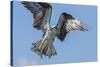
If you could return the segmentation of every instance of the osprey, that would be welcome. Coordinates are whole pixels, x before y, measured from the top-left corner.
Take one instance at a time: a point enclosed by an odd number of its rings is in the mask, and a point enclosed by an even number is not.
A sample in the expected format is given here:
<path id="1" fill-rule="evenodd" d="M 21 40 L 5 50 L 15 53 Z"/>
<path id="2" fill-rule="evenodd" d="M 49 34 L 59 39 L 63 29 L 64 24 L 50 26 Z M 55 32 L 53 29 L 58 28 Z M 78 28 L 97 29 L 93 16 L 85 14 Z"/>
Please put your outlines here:
<path id="1" fill-rule="evenodd" d="M 79 31 L 86 31 L 87 29 L 87 27 L 80 21 L 75 18 L 71 15 L 65 12 L 62 12 L 59 18 L 57 25 L 56 25 L 53 27 L 50 26 L 50 21 L 52 10 L 52 6 L 50 4 L 46 3 L 38 2 L 33 2 L 23 1 L 21 2 L 24 6 L 25 7 L 32 13 L 34 21 L 32 25 L 33 25 L 33 27 L 39 30 L 42 30 L 43 31 L 43 35 L 41 39 L 37 41 L 32 43 L 33 46 L 32 46 L 31 50 L 35 52 L 39 55 L 40 55 L 41 58 L 44 56 L 42 55 L 50 57 L 53 56 L 57 55 L 56 48 L 55 50 L 53 43 L 56 36 L 59 40 L 64 41 L 64 40 L 66 36 L 69 32 L 78 30 Z"/>

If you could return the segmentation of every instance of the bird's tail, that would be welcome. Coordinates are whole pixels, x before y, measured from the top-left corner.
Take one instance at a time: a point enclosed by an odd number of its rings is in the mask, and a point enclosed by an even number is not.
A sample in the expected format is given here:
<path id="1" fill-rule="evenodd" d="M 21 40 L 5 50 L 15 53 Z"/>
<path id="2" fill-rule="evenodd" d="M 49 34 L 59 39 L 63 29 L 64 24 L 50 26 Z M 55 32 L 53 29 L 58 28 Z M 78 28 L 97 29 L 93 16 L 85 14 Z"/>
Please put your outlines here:
<path id="1" fill-rule="evenodd" d="M 45 38 L 44 42 L 42 38 L 41 40 L 37 41 L 31 44 L 34 46 L 30 49 L 35 52 L 39 55 L 40 55 L 41 59 L 43 55 L 46 56 L 48 56 L 50 58 L 52 56 L 57 55 L 56 51 L 54 47 L 53 42 L 52 43 L 48 43 L 50 42 L 46 39 Z"/>

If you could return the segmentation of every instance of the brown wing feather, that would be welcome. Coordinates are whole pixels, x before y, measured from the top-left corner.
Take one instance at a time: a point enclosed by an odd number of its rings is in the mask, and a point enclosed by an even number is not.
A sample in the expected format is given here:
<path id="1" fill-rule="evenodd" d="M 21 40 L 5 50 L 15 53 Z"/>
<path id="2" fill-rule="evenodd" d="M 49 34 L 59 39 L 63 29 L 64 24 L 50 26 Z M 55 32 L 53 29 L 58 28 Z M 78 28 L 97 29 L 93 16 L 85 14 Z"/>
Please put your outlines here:
<path id="1" fill-rule="evenodd" d="M 48 20 L 45 18 L 49 18 L 51 17 L 46 15 L 49 13 L 46 13 L 49 8 L 52 12 L 52 8 L 50 4 L 49 3 L 35 2 L 23 1 L 21 2 L 24 6 L 25 7 L 33 14 L 34 24 L 33 22 L 33 27 L 37 29 L 43 29 L 43 26 L 46 24 L 44 23 Z M 51 15 L 51 12 L 50 13 Z"/>
<path id="2" fill-rule="evenodd" d="M 66 24 L 68 19 L 74 19 L 71 15 L 66 13 L 62 13 L 60 17 L 57 25 L 56 24 L 57 34 L 58 40 L 59 38 L 62 42 L 64 40 L 66 36 L 66 35 L 70 32 L 66 30 Z"/>

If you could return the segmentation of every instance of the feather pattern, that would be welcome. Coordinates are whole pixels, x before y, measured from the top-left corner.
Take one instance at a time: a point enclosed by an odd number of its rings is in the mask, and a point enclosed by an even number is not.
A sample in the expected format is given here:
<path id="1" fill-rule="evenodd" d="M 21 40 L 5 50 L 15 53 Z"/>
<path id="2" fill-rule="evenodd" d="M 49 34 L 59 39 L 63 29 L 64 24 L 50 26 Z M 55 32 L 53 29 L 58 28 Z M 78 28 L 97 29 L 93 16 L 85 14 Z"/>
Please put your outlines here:
<path id="1" fill-rule="evenodd" d="M 77 30 L 82 31 L 88 30 L 87 29 L 84 25 L 85 24 L 81 23 L 82 22 L 76 19 L 71 15 L 67 13 L 65 13 L 65 12 L 61 14 L 57 25 L 55 27 L 57 30 L 57 34 L 58 40 L 59 38 L 62 42 L 64 40 L 67 34 L 71 31 Z"/>
<path id="2" fill-rule="evenodd" d="M 68 19 L 74 19 L 72 16 L 66 13 L 62 13 L 60 16 L 59 20 L 57 25 L 56 26 L 58 35 L 57 33 L 58 40 L 59 38 L 62 42 L 64 40 L 66 36 L 66 35 L 70 32 L 66 30 L 67 22 Z M 69 26 L 69 28 L 70 28 L 70 27 Z M 68 28 L 68 30 L 69 30 L 69 29 Z"/>
<path id="3" fill-rule="evenodd" d="M 43 30 L 47 23 L 49 25 L 49 22 L 51 14 L 52 8 L 50 4 L 46 3 L 38 2 L 33 2 L 23 1 L 21 2 L 24 6 L 24 7 L 28 9 L 33 15 L 34 23 L 33 22 L 33 27 L 37 29 L 42 29 Z M 48 21 L 48 22 L 47 22 L 47 21 Z"/>
<path id="4" fill-rule="evenodd" d="M 76 19 L 71 15 L 65 12 L 61 13 L 61 14 L 58 21 L 57 25 L 55 27 L 51 27 L 50 25 L 50 21 L 51 17 L 52 9 L 51 5 L 47 3 L 35 2 L 22 1 L 21 3 L 25 6 L 24 7 L 28 9 L 33 15 L 34 22 L 33 23 L 33 27 L 35 28 L 43 31 L 43 35 L 41 39 L 42 40 L 39 40 L 35 42 L 32 43 L 33 47 L 30 49 L 35 52 L 39 55 L 40 55 L 42 59 L 43 55 L 46 56 L 50 57 L 53 56 L 57 55 L 56 48 L 55 50 L 53 43 L 56 36 L 59 40 L 64 41 L 64 40 L 66 36 L 70 31 L 76 31 L 74 30 L 83 31 L 87 30 L 87 29 L 84 24 L 80 21 Z"/>

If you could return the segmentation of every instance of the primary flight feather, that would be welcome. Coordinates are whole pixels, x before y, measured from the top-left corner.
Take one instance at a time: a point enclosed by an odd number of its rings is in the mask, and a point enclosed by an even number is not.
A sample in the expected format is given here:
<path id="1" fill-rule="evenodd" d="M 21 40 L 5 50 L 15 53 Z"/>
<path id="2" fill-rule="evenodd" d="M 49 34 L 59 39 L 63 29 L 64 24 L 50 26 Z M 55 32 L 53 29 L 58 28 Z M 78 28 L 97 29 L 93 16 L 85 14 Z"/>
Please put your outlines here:
<path id="1" fill-rule="evenodd" d="M 43 35 L 41 39 L 37 41 L 32 43 L 33 47 L 31 48 L 33 52 L 34 51 L 35 52 L 42 57 L 44 56 L 42 55 L 50 57 L 53 56 L 57 55 L 56 48 L 55 50 L 53 43 L 56 36 L 59 40 L 64 41 L 65 38 L 67 34 L 71 31 L 76 31 L 74 30 L 82 31 L 86 31 L 87 29 L 85 25 L 80 21 L 75 18 L 71 15 L 65 12 L 62 12 L 59 18 L 57 25 L 53 27 L 50 26 L 50 23 L 52 11 L 52 7 L 49 3 L 35 2 L 22 1 L 21 3 L 23 4 L 25 8 L 26 8 L 32 13 L 34 21 L 33 23 L 33 27 L 39 30 L 42 30 L 43 31 Z"/>

